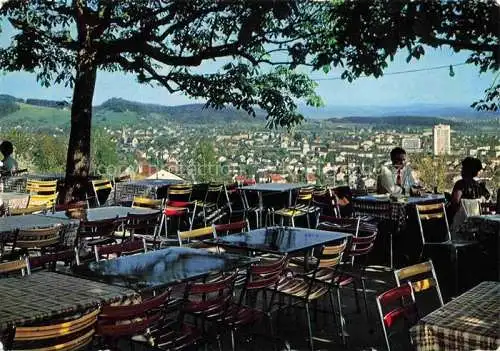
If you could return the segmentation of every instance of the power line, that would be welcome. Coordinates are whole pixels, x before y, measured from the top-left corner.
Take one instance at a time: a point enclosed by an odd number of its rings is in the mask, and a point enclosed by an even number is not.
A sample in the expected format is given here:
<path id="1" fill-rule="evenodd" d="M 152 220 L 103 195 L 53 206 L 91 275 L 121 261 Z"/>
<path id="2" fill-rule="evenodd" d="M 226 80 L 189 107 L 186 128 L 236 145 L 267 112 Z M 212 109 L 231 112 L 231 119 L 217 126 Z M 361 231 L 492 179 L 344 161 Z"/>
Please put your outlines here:
<path id="1" fill-rule="evenodd" d="M 395 75 L 411 73 L 426 71 L 429 71 L 443 69 L 447 69 L 451 66 L 454 67 L 466 65 L 468 63 L 460 62 L 462 63 L 458 63 L 449 65 L 444 65 L 425 68 L 408 70 L 392 72 L 384 73 L 383 76 Z M 311 78 L 312 80 L 317 81 L 343 80 L 340 76 L 336 76 L 338 77 L 322 78 Z M 366 78 L 370 76 L 362 75 L 358 78 Z"/>

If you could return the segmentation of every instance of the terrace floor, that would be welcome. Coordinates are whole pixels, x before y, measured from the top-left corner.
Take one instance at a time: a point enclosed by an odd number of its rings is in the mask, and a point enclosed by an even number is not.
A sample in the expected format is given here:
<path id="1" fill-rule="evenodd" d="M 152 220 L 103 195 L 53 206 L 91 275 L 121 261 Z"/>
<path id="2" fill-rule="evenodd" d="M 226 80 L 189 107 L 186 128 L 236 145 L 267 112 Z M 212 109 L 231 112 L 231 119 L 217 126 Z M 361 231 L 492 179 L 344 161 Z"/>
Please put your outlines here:
<path id="1" fill-rule="evenodd" d="M 362 291 L 359 290 L 361 313 L 357 313 L 353 289 L 346 288 L 342 290 L 343 309 L 346 322 L 346 328 L 349 335 L 347 348 L 343 347 L 340 336 L 334 335 L 338 329 L 333 322 L 332 314 L 318 312 L 316 322 L 313 321 L 313 332 L 316 338 L 328 340 L 328 342 L 314 341 L 315 350 L 386 350 L 385 342 L 376 308 L 375 299 L 376 295 L 395 286 L 393 275 L 386 267 L 373 266 L 369 273 L 371 279 L 367 282 L 368 296 L 368 302 L 370 310 L 371 322 L 368 322 L 363 306 Z M 283 311 L 279 318 L 279 322 L 276 322 L 276 314 L 273 318 L 280 341 L 275 344 L 270 340 L 258 335 L 251 340 L 243 335 L 236 333 L 237 350 L 308 350 L 307 331 L 307 324 L 304 310 L 298 308 L 288 311 Z M 267 324 L 265 320 L 251 328 L 255 334 L 267 334 Z M 135 345 L 131 348 L 127 343 L 122 343 L 119 348 L 125 350 L 153 350 L 153 348 L 148 348 L 141 345 Z M 229 331 L 224 337 L 223 350 L 231 350 L 231 341 Z M 322 300 L 318 308 L 329 310 L 328 298 Z M 216 343 L 208 344 L 208 349 L 217 349 Z M 400 344 L 396 350 L 404 350 L 409 348 Z"/>

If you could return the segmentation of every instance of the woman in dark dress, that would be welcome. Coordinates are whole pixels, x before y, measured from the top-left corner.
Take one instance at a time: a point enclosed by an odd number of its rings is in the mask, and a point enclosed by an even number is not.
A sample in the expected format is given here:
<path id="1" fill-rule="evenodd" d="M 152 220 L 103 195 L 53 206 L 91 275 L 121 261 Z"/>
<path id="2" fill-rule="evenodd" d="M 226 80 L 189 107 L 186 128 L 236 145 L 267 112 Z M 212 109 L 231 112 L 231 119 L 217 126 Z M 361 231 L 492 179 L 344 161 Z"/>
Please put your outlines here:
<path id="1" fill-rule="evenodd" d="M 448 210 L 448 218 L 452 219 L 460 207 L 461 199 L 479 199 L 483 196 L 487 200 L 490 196 L 490 194 L 486 188 L 484 183 L 480 183 L 474 179 L 482 169 L 482 164 L 479 159 L 471 157 L 466 157 L 462 162 L 461 179 L 456 182 L 452 191 L 451 200 Z"/>

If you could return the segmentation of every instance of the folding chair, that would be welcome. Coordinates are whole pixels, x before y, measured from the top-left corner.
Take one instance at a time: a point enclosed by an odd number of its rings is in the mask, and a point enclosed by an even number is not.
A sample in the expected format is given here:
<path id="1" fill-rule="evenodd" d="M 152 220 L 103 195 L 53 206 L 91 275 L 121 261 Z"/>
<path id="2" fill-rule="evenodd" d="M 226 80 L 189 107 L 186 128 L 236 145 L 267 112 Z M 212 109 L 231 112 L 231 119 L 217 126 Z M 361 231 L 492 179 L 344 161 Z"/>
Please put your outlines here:
<path id="1" fill-rule="evenodd" d="M 401 320 L 404 322 L 404 329 L 407 334 L 406 341 L 410 341 L 409 332 L 409 328 L 417 322 L 418 318 L 414 294 L 411 284 L 408 283 L 389 290 L 381 294 L 376 297 L 377 307 L 380 318 L 386 344 L 389 351 L 391 350 L 391 344 L 390 340 L 393 336 L 395 332 L 391 332 L 395 326 L 396 323 Z M 397 349 L 408 349 L 408 345 L 398 345 Z M 385 312 L 387 306 L 389 310 Z M 395 305 L 397 307 L 390 307 Z"/>
<path id="2" fill-rule="evenodd" d="M 30 275 L 31 273 L 29 261 L 27 257 L 25 257 L 18 260 L 8 262 L 0 263 L 0 275 L 3 274 L 8 274 L 16 271 L 20 271 L 21 275 L 24 276 L 25 274 Z"/>
<path id="3" fill-rule="evenodd" d="M 414 293 L 420 293 L 433 288 L 436 292 L 439 302 L 439 307 L 444 305 L 443 299 L 433 264 L 431 260 L 402 268 L 394 271 L 394 273 L 397 285 L 400 286 L 404 283 L 411 282 Z"/>
<path id="4" fill-rule="evenodd" d="M 91 197 L 90 198 L 94 198 L 95 202 L 97 204 L 97 208 L 105 204 L 110 194 L 113 189 L 113 185 L 110 179 L 102 179 L 100 180 L 92 180 L 91 183 L 93 192 L 93 196 Z M 88 196 L 87 201 L 89 198 L 89 197 Z"/>
<path id="5" fill-rule="evenodd" d="M 435 262 L 443 259 L 443 250 L 449 254 L 449 258 L 454 268 L 454 293 L 459 293 L 458 251 L 464 249 L 478 247 L 478 242 L 466 241 L 452 240 L 447 218 L 444 203 L 438 203 L 439 204 L 416 205 L 417 216 L 423 245 L 421 255 L 421 259 L 424 255 L 424 252 Z"/>
<path id="6" fill-rule="evenodd" d="M 199 247 L 209 247 L 202 242 L 203 239 L 209 239 L 216 238 L 213 227 L 211 225 L 206 227 L 200 228 L 192 230 L 184 231 L 178 231 L 178 236 L 179 246 Z"/>
<path id="7" fill-rule="evenodd" d="M 40 325 L 20 326 L 15 327 L 15 333 L 13 345 L 8 345 L 7 349 L 12 350 L 29 350 L 38 351 L 61 350 L 78 350 L 82 349 L 92 341 L 94 334 L 94 326 L 97 320 L 97 316 L 100 312 L 99 308 L 95 308 L 82 315 L 79 315 L 71 319 L 65 319 L 63 321 L 49 324 L 45 323 Z"/>

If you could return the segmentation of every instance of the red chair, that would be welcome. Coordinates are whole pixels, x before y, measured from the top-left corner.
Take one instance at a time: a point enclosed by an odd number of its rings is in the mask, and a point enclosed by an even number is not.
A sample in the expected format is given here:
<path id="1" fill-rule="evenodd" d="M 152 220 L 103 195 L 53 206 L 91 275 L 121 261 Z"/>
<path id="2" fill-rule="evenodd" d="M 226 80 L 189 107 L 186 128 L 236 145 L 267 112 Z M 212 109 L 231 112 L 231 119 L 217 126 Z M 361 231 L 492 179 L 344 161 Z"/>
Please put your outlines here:
<path id="1" fill-rule="evenodd" d="M 244 232 L 248 232 L 249 230 L 249 224 L 247 220 L 243 220 L 241 221 L 225 224 L 223 224 L 213 225 L 214 231 L 217 237 L 218 236 L 223 236 L 229 234 L 239 233 Z"/>
<path id="2" fill-rule="evenodd" d="M 208 324 L 204 321 L 215 322 L 224 320 L 233 296 L 234 285 L 237 277 L 237 273 L 232 273 L 228 275 L 217 276 L 208 282 L 199 282 L 187 284 L 184 296 L 185 302 L 181 312 L 187 313 L 202 321 L 204 327 Z M 216 334 L 216 338 L 220 351 L 222 348 L 221 334 L 221 329 L 217 327 Z"/>
<path id="3" fill-rule="evenodd" d="M 223 317 L 217 321 L 223 325 L 230 328 L 231 334 L 232 350 L 235 351 L 235 331 L 240 328 L 260 321 L 263 317 L 267 317 L 271 337 L 274 338 L 273 325 L 271 315 L 271 310 L 277 291 L 278 284 L 283 273 L 287 266 L 287 258 L 283 257 L 277 260 L 259 263 L 252 265 L 247 271 L 246 279 L 241 292 L 237 303 L 231 303 Z M 256 307 L 257 298 L 260 292 L 263 298 L 262 305 L 260 309 Z M 245 299 L 251 302 L 250 306 L 244 305 L 243 302 Z M 271 291 L 271 296 L 268 302 L 266 300 L 268 291 Z"/>
<path id="4" fill-rule="evenodd" d="M 390 340 L 394 333 L 390 331 L 395 327 L 395 324 L 402 320 L 405 325 L 404 330 L 408 333 L 410 327 L 415 324 L 418 319 L 418 315 L 413 290 L 411 284 L 408 283 L 389 290 L 376 297 L 377 306 L 388 351 L 392 350 Z M 388 308 L 387 312 L 383 311 Z M 407 340 L 409 340 L 409 332 L 408 336 Z M 400 344 L 398 348 L 399 350 L 401 345 Z"/>
<path id="5" fill-rule="evenodd" d="M 117 244 L 105 245 L 101 246 L 97 245 L 94 246 L 94 252 L 96 261 L 98 261 L 104 257 L 105 255 L 107 260 L 111 254 L 117 257 L 124 255 L 130 255 L 147 252 L 147 248 L 145 239 L 143 238 L 141 239 L 134 239 Z"/>
<path id="6" fill-rule="evenodd" d="M 170 295 L 170 289 L 161 294 L 138 303 L 129 305 L 111 306 L 104 306 L 99 316 L 96 329 L 96 333 L 104 339 L 104 344 L 112 346 L 116 346 L 117 338 L 130 337 L 140 335 L 144 336 L 147 341 L 153 341 L 155 347 L 159 349 L 168 350 L 179 350 L 193 345 L 200 340 L 201 335 L 197 329 L 182 322 L 175 322 L 167 320 L 167 307 Z"/>
<path id="7" fill-rule="evenodd" d="M 66 264 L 72 264 L 75 260 L 75 250 L 71 249 L 67 249 L 69 250 L 58 251 L 54 253 L 46 254 L 39 256 L 29 256 L 29 262 L 31 270 L 34 270 L 38 268 L 45 268 L 54 272 L 57 262 L 63 262 Z"/>

